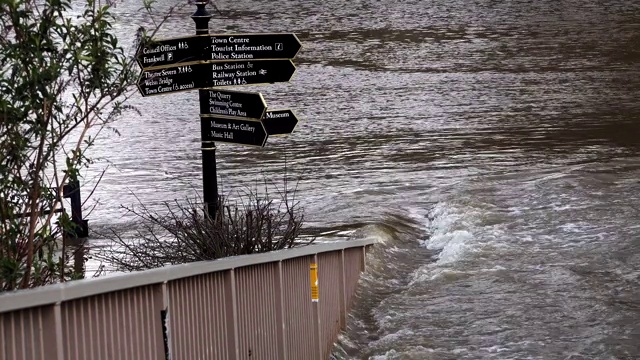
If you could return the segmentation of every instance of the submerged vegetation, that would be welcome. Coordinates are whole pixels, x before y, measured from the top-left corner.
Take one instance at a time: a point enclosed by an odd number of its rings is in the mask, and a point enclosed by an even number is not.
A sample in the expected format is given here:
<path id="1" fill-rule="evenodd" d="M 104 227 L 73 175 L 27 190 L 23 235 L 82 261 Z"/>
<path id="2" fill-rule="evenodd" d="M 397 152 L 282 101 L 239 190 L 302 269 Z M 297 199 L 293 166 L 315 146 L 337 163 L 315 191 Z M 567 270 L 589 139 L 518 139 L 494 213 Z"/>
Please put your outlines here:
<path id="1" fill-rule="evenodd" d="M 137 230 L 125 234 L 112 230 L 106 237 L 111 245 L 99 250 L 95 258 L 103 263 L 102 269 L 129 272 L 191 262 L 216 259 L 229 256 L 258 253 L 284 249 L 312 243 L 314 239 L 300 241 L 300 234 L 304 220 L 303 210 L 295 197 L 295 189 L 290 190 L 285 187 L 276 198 L 270 198 L 266 181 L 264 194 L 260 194 L 257 188 L 251 188 L 243 192 L 233 200 L 228 197 L 220 197 L 218 203 L 219 209 L 213 218 L 207 215 L 203 203 L 190 200 L 183 204 L 177 201 L 164 203 L 162 212 L 152 210 L 142 204 L 135 208 L 126 208 L 140 226 Z"/>

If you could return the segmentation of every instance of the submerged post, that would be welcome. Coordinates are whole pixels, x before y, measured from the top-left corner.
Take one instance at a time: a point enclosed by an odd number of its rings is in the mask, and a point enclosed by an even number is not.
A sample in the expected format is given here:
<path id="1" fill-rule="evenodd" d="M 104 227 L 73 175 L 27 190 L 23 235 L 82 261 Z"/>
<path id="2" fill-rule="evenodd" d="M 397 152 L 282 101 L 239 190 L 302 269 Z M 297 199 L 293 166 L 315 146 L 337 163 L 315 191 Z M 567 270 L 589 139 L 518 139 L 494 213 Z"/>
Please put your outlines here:
<path id="1" fill-rule="evenodd" d="M 215 218 L 217 208 L 218 192 L 216 166 L 215 142 L 206 142 L 202 141 L 202 149 L 203 193 L 203 199 L 205 204 L 206 212 L 210 217 Z M 209 34 L 208 24 L 212 16 L 207 10 L 206 7 L 208 0 L 196 0 L 197 10 L 191 16 L 196 26 L 196 35 Z M 201 91 L 199 94 L 199 103 L 207 102 Z M 197 42 L 201 46 L 205 46 L 204 42 Z M 201 139 L 206 138 L 203 132 Z"/>
<path id="2" fill-rule="evenodd" d="M 63 198 L 70 198 L 71 208 L 71 218 L 74 228 L 66 231 L 69 236 L 75 239 L 88 237 L 88 221 L 83 219 L 82 210 L 82 204 L 79 181 L 75 180 L 63 186 Z"/>

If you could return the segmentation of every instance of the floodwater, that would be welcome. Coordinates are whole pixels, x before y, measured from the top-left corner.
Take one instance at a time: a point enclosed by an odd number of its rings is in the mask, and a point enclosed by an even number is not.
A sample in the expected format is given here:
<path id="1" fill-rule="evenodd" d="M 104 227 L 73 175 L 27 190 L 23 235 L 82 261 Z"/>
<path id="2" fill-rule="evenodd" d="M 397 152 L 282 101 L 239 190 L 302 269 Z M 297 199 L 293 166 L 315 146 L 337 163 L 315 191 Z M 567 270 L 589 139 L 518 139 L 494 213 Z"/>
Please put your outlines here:
<path id="1" fill-rule="evenodd" d="M 218 144 L 219 179 L 226 194 L 252 186 L 266 178 L 281 184 L 285 173 L 297 183 L 297 198 L 304 207 L 309 234 L 323 234 L 323 239 L 374 237 L 383 243 L 374 250 L 345 332 L 335 347 L 335 359 L 640 359 L 640 39 L 640 1 L 587 0 L 475 0 L 338 0 L 270 1 L 216 1 L 219 11 L 210 23 L 211 32 L 295 32 L 305 45 L 295 61 L 298 71 L 290 83 L 244 88 L 262 92 L 270 108 L 292 108 L 302 120 L 292 136 L 269 139 L 265 149 Z M 94 198 L 100 204 L 89 217 L 92 230 L 135 225 L 119 206 L 142 202 L 153 207 L 164 201 L 196 196 L 202 191 L 197 92 L 132 99 L 142 115 L 129 114 L 114 126 L 122 135 L 107 131 L 92 152 L 99 159 L 87 177 L 87 183 L 109 165 Z M 141 25 L 150 26 L 138 3 L 118 2 L 118 32 L 126 39 Z M 158 38 L 191 35 L 195 26 L 189 17 L 194 5 L 178 11 Z"/>

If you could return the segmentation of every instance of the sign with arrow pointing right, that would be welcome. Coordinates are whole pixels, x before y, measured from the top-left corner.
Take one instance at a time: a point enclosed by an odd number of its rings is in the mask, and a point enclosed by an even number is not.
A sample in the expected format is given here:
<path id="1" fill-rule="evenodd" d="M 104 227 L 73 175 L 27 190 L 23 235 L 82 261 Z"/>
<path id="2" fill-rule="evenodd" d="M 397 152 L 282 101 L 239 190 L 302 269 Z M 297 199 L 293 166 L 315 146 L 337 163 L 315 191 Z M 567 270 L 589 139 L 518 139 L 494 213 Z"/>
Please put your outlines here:
<path id="1" fill-rule="evenodd" d="M 233 119 L 214 117 L 201 117 L 201 126 L 202 142 L 222 142 L 246 145 L 250 145 L 264 147 L 267 141 L 268 135 L 261 121 L 241 119 Z"/>
<path id="2" fill-rule="evenodd" d="M 265 114 L 262 120 L 265 128 L 268 135 L 284 135 L 292 133 L 296 126 L 298 122 L 298 120 L 293 111 L 289 109 L 283 110 L 268 110 Z"/>
<path id="3" fill-rule="evenodd" d="M 259 120 L 262 119 L 267 107 L 267 105 L 260 93 L 255 93 L 234 91 L 214 89 L 204 89 L 200 91 L 200 114 L 204 115 L 225 116 L 236 117 Z"/>

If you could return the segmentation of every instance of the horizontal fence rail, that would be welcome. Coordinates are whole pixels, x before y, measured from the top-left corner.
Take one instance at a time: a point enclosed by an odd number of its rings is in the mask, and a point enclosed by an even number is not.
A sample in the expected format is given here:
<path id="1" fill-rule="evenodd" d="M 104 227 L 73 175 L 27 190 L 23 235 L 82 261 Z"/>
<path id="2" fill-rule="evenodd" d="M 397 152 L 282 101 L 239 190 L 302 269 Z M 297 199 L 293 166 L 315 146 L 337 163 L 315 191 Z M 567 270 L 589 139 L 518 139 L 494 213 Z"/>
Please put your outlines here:
<path id="1" fill-rule="evenodd" d="M 0 360 L 21 360 L 148 359 L 169 360 L 228 359 L 321 360 L 329 357 L 332 346 L 345 322 L 360 274 L 365 268 L 365 254 L 375 240 L 356 240 L 319 244 L 261 254 L 239 256 L 210 261 L 171 266 L 146 271 L 78 281 L 7 293 L 0 295 Z M 312 284 L 312 267 L 317 268 L 317 284 Z"/>

